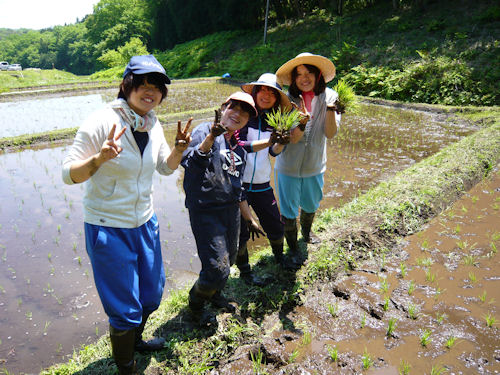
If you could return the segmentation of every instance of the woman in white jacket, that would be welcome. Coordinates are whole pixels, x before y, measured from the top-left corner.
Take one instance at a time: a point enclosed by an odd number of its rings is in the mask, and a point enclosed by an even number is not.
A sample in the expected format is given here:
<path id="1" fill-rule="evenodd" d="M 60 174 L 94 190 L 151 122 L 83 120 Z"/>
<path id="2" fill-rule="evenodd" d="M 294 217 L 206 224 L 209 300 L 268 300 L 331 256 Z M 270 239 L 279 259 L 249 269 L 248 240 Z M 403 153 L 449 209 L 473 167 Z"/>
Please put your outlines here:
<path id="1" fill-rule="evenodd" d="M 157 339 L 146 342 L 141 339 L 147 318 L 160 304 L 165 281 L 157 217 L 154 212 L 152 198 L 152 177 L 155 170 L 164 175 L 171 174 L 178 166 L 191 139 L 188 130 L 190 123 L 182 130 L 179 121 L 175 147 L 171 152 L 165 140 L 162 127 L 153 110 L 166 97 L 170 80 L 161 64 L 151 55 L 132 57 L 125 70 L 117 99 L 105 108 L 91 115 L 79 129 L 63 163 L 63 181 L 68 184 L 87 182 L 83 200 L 86 246 L 92 265 L 96 286 L 105 311 L 109 318 L 112 352 L 120 374 L 135 374 L 134 351 L 157 351 L 163 347 L 164 339 Z"/>

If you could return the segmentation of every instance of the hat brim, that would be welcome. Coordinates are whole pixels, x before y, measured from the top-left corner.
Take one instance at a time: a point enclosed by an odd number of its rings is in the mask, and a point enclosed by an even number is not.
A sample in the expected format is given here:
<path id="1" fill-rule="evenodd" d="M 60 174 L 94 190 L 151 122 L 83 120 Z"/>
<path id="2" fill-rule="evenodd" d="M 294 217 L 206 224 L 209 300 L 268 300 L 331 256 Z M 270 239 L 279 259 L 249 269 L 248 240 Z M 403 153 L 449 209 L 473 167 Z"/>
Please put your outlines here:
<path id="1" fill-rule="evenodd" d="M 321 72 L 324 78 L 325 82 L 329 82 L 334 79 L 336 72 L 333 62 L 326 58 L 322 56 L 318 55 L 307 55 L 303 56 L 298 56 L 288 61 L 284 64 L 275 72 L 279 82 L 285 85 L 291 85 L 291 74 L 294 68 L 300 65 L 304 65 L 306 64 L 316 66 Z"/>
<path id="2" fill-rule="evenodd" d="M 255 81 L 257 82 L 252 82 L 241 86 L 242 90 L 249 94 L 252 94 L 253 87 L 258 86 L 264 86 L 269 87 L 279 92 L 280 98 L 280 105 L 283 111 L 284 110 L 290 110 L 292 109 L 292 105 L 290 100 L 286 94 L 281 90 L 278 89 L 278 88 L 271 84 Z"/>

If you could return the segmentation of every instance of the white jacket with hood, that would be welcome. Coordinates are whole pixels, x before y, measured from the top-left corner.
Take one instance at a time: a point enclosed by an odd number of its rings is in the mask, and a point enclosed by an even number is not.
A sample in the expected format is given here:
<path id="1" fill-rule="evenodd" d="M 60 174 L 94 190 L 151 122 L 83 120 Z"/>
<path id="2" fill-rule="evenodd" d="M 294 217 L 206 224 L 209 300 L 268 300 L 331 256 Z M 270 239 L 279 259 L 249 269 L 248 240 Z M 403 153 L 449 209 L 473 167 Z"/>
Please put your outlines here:
<path id="1" fill-rule="evenodd" d="M 155 169 L 162 175 L 168 175 L 174 172 L 167 165 L 167 159 L 170 153 L 170 148 L 166 142 L 161 124 L 157 121 L 148 133 L 149 139 L 142 157 L 129 125 L 109 106 L 104 109 L 93 113 L 83 124 L 78 131 L 68 153 L 63 162 L 62 176 L 65 184 L 74 184 L 70 176 L 70 168 L 73 162 L 85 159 L 100 152 L 102 146 L 106 141 L 113 124 L 117 124 L 115 135 L 124 127 L 128 127 L 126 131 L 116 142 L 118 146 L 123 148 L 122 152 L 115 158 L 103 163 L 94 175 L 85 182 L 86 186 L 83 200 L 84 212 L 84 221 L 90 224 L 120 228 L 136 228 L 147 222 L 154 215 L 153 204 L 153 187 L 152 180 Z"/>

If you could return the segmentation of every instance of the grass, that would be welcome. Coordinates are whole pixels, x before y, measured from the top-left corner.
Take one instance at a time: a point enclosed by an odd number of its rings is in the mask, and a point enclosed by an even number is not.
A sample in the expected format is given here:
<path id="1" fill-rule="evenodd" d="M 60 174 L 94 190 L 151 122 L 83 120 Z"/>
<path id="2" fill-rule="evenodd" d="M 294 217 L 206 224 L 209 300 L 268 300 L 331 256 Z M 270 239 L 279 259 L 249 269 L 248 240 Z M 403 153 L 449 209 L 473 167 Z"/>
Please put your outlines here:
<path id="1" fill-rule="evenodd" d="M 430 343 L 432 339 L 431 338 L 432 331 L 428 329 L 424 329 L 421 333 L 420 338 L 420 343 L 422 347 L 427 347 L 429 343 Z"/>

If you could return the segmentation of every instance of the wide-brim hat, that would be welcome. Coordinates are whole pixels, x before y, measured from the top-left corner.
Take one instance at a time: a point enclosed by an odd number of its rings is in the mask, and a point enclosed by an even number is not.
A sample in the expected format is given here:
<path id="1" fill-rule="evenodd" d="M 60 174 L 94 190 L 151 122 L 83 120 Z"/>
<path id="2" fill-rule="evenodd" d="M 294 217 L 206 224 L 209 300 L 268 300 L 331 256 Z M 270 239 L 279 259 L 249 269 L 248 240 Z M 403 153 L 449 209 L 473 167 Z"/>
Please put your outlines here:
<path id="1" fill-rule="evenodd" d="M 291 85 L 291 74 L 294 68 L 300 65 L 306 64 L 316 66 L 320 70 L 325 82 L 329 82 L 335 77 L 336 71 L 335 67 L 332 61 L 320 55 L 316 55 L 306 52 L 305 53 L 301 53 L 294 58 L 290 60 L 285 63 L 276 71 L 276 75 L 278 80 L 281 84 L 287 85 Z"/>
<path id="2" fill-rule="evenodd" d="M 227 104 L 229 101 L 234 100 L 244 102 L 248 104 L 253 108 L 254 112 L 254 114 L 249 114 L 252 116 L 257 116 L 258 112 L 255 106 L 255 103 L 252 96 L 249 94 L 245 92 L 238 91 L 230 95 L 223 104 Z"/>
<path id="3" fill-rule="evenodd" d="M 277 81 L 277 75 L 270 73 L 264 73 L 259 77 L 257 81 L 252 82 L 241 85 L 242 90 L 249 94 L 252 94 L 252 91 L 255 86 L 266 86 L 275 89 L 279 93 L 280 97 L 280 105 L 282 109 L 291 109 L 292 106 L 290 100 L 286 94 L 282 89 L 281 85 Z"/>
<path id="4" fill-rule="evenodd" d="M 171 82 L 169 77 L 168 77 L 164 68 L 153 55 L 140 55 L 132 57 L 127 65 L 123 74 L 124 79 L 128 74 L 133 73 L 138 75 L 152 73 L 158 73 L 162 75 L 165 79 L 165 84 L 170 84 Z"/>

